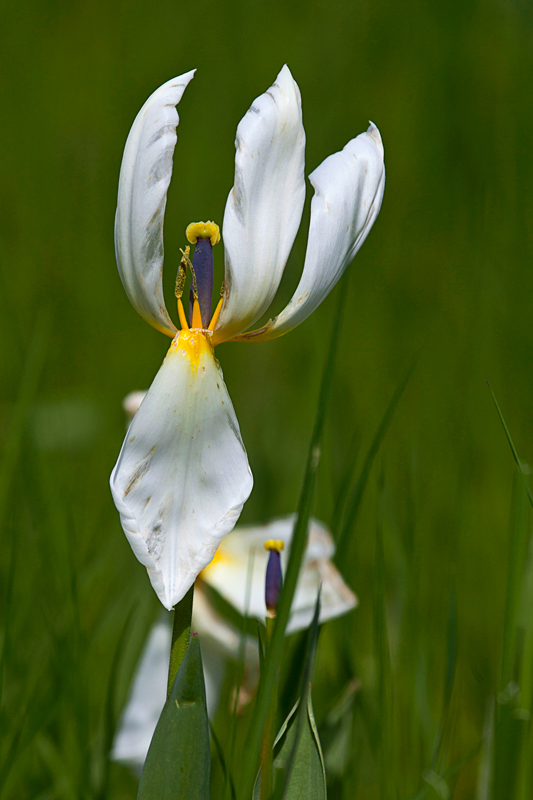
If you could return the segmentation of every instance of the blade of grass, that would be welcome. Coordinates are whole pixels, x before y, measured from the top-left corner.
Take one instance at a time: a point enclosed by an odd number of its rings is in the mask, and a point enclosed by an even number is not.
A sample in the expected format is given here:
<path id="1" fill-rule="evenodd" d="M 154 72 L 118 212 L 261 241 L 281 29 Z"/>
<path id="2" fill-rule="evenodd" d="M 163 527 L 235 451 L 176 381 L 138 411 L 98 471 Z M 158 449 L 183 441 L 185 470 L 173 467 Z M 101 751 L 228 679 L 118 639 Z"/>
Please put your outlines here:
<path id="1" fill-rule="evenodd" d="M 230 772 L 224 756 L 224 752 L 211 721 L 209 721 L 209 726 L 211 735 L 215 748 L 225 779 L 225 786 L 228 784 L 231 796 L 231 800 L 236 800 L 236 789 L 233 777 Z"/>
<path id="2" fill-rule="evenodd" d="M 524 487 L 531 505 L 533 508 L 533 494 L 527 481 L 526 474 L 523 467 L 505 421 L 494 393 L 489 383 L 487 381 L 487 385 L 491 394 L 498 414 L 511 450 L 512 454 L 521 476 Z"/>
<path id="3" fill-rule="evenodd" d="M 525 696 L 520 696 L 524 674 L 523 669 L 529 660 L 528 625 L 520 625 L 520 604 L 528 594 L 528 569 L 527 540 L 529 536 L 528 519 L 524 509 L 520 507 L 520 492 L 515 492 L 514 511 L 510 541 L 502 661 L 501 691 L 496 705 L 493 756 L 493 794 L 494 798 L 515 795 L 520 798 L 531 796 L 531 749 L 533 745 L 531 720 L 530 675 L 525 678 Z M 533 507 L 533 496 L 527 476 L 492 388 L 487 383 L 515 462 L 518 468 L 519 479 L 530 506 Z M 526 617 L 529 622 L 530 610 L 528 606 Z"/>
<path id="4" fill-rule="evenodd" d="M 476 800 L 492 800 L 492 778 L 494 766 L 494 740 L 495 718 L 495 701 L 492 697 L 488 703 L 485 717 L 481 747 L 481 754 L 476 791 Z"/>
<path id="5" fill-rule="evenodd" d="M 48 315 L 43 309 L 37 319 L 22 375 L 17 398 L 12 414 L 4 447 L 2 463 L 0 467 L 0 529 L 5 530 L 5 519 L 11 491 L 11 484 L 20 454 L 28 413 L 35 396 L 45 360 L 50 331 Z M 0 724 L 2 720 L 2 703 L 5 671 L 9 651 L 10 619 L 9 611 L 12 593 L 15 565 L 15 545 L 16 539 L 14 535 L 11 553 L 10 569 L 4 606 L 6 616 L 0 661 Z"/>
<path id="6" fill-rule="evenodd" d="M 442 711 L 436 736 L 434 741 L 430 767 L 424 771 L 423 781 L 416 795 L 412 800 L 421 800 L 425 798 L 429 786 L 435 787 L 431 780 L 445 781 L 456 773 L 452 768 L 442 769 L 439 764 L 439 760 L 442 759 L 444 749 L 443 745 L 444 735 L 449 727 L 450 713 L 450 703 L 454 686 L 458 651 L 458 628 L 455 587 L 452 585 L 450 592 L 448 611 L 446 668 L 443 697 Z M 473 755 L 479 750 L 480 744 L 472 751 Z M 465 757 L 467 761 L 473 756 L 469 755 Z M 463 764 L 462 760 L 456 763 Z"/>
<path id="7" fill-rule="evenodd" d="M 378 672 L 378 700 L 380 727 L 380 797 L 384 800 L 394 797 L 393 732 L 392 685 L 389 640 L 387 620 L 387 598 L 385 574 L 385 558 L 383 538 L 383 502 L 384 480 L 382 473 L 380 479 L 378 519 L 376 534 L 375 567 L 374 618 L 374 642 L 376 663 Z"/>
<path id="8" fill-rule="evenodd" d="M 344 510 L 338 530 L 333 529 L 336 535 L 337 549 L 336 563 L 341 564 L 346 555 L 348 536 L 357 518 L 361 502 L 373 464 L 400 400 L 418 361 L 418 354 L 396 387 L 374 436 L 366 456 L 358 479 L 350 495 L 343 498 L 340 503 Z M 349 482 L 343 482 L 348 486 Z"/>
<path id="9" fill-rule="evenodd" d="M 515 677 L 515 664 L 517 637 L 517 627 L 519 608 L 527 549 L 529 504 L 520 479 L 516 473 L 513 485 L 509 531 L 507 576 L 503 634 L 501 676 L 499 687 L 501 692 Z"/>
<path id="10" fill-rule="evenodd" d="M 49 316 L 46 311 L 42 310 L 37 319 L 24 367 L 17 398 L 12 414 L 4 447 L 2 463 L 0 467 L 0 527 L 4 528 L 4 521 L 11 490 L 11 483 L 18 461 L 29 410 L 35 396 L 45 360 L 50 333 Z"/>
<path id="11" fill-rule="evenodd" d="M 355 429 L 349 442 L 347 450 L 348 454 L 347 463 L 336 497 L 335 506 L 331 522 L 331 530 L 335 532 L 339 530 L 343 519 L 345 508 L 351 485 L 355 475 L 357 463 L 357 457 L 360 444 L 360 435 L 359 428 Z"/>
<path id="12" fill-rule="evenodd" d="M 235 694 L 230 722 L 229 743 L 227 762 L 229 766 L 228 774 L 233 771 L 237 728 L 237 721 L 240 696 L 246 668 L 246 658 L 247 638 L 244 621 L 249 619 L 249 611 L 252 581 L 255 559 L 255 551 L 253 547 L 248 558 L 246 579 L 245 612 L 242 619 L 243 625 L 240 632 L 239 651 L 237 670 L 237 680 L 235 686 Z M 263 671 L 264 649 L 261 637 L 261 623 L 255 618 L 260 664 L 260 675 Z M 230 789 L 229 782 L 225 781 L 223 792 L 223 800 L 226 800 L 227 794 Z"/>
<path id="13" fill-rule="evenodd" d="M 285 800 L 287 795 L 301 737 L 308 718 L 308 701 L 317 652 L 319 629 L 320 601 L 321 587 L 317 596 L 314 614 L 309 632 L 306 656 L 301 681 L 300 703 L 297 714 L 295 739 L 284 771 L 284 778 L 280 794 L 281 800 Z"/>
<path id="14" fill-rule="evenodd" d="M 104 730 L 102 748 L 102 760 L 103 764 L 102 777 L 99 789 L 95 793 L 95 800 L 104 800 L 109 796 L 110 756 L 117 723 L 117 715 L 115 707 L 117 682 L 117 678 L 126 640 L 136 608 L 134 605 L 129 611 L 120 634 L 111 665 L 106 696 L 104 715 Z"/>
<path id="15" fill-rule="evenodd" d="M 347 288 L 347 274 L 346 272 L 340 286 L 339 301 L 321 385 L 316 418 L 311 440 L 289 559 L 279 603 L 271 644 L 265 660 L 265 668 L 261 678 L 254 711 L 247 740 L 247 758 L 243 766 L 242 777 L 242 797 L 247 799 L 252 795 L 253 787 L 258 768 L 261 738 L 271 699 L 277 671 L 281 662 L 283 651 L 285 632 L 307 540 L 308 525 L 314 500 L 320 456 L 320 449 L 333 376 L 335 356 L 340 335 L 340 329 Z"/>

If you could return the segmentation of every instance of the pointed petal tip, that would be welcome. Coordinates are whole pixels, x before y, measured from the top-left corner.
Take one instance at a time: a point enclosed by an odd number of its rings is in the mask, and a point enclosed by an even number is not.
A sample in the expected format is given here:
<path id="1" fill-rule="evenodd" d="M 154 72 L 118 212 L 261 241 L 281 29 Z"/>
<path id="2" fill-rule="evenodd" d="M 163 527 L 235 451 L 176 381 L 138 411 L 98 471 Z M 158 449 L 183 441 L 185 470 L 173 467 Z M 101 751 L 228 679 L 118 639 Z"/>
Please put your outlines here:
<path id="1" fill-rule="evenodd" d="M 383 154 L 384 150 L 382 139 L 379 130 L 375 124 L 371 120 L 369 126 L 366 132 L 374 141 L 380 149 Z"/>
<path id="2" fill-rule="evenodd" d="M 195 76 L 196 68 L 194 68 L 187 72 L 179 75 L 167 82 L 168 85 L 182 85 L 186 86 L 193 78 Z"/>
<path id="3" fill-rule="evenodd" d="M 286 63 L 284 65 L 278 74 L 273 86 L 277 86 L 284 94 L 291 92 L 291 90 L 295 93 L 298 104 L 301 105 L 301 96 L 299 87 L 292 74 L 290 69 Z"/>

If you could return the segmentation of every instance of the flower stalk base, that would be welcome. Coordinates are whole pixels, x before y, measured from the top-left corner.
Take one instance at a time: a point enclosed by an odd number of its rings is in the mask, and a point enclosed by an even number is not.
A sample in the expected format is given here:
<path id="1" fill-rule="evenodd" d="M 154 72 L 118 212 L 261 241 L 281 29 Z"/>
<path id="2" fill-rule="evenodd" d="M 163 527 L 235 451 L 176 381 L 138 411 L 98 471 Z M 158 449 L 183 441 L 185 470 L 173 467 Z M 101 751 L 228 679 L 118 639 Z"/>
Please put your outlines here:
<path id="1" fill-rule="evenodd" d="M 194 588 L 194 583 L 181 601 L 175 605 L 174 616 L 168 680 L 167 691 L 167 697 L 169 696 L 175 678 L 183 661 L 189 645 L 191 633 L 191 624 Z"/>

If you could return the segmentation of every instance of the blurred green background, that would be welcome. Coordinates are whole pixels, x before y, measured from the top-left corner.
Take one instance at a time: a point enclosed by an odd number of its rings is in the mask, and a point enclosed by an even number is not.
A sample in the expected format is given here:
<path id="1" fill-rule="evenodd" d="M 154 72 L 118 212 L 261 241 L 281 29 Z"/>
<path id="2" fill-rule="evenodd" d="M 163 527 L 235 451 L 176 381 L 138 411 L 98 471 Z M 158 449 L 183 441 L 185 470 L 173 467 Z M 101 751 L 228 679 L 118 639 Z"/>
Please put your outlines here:
<path id="1" fill-rule="evenodd" d="M 134 798 L 137 783 L 121 765 L 105 766 L 105 721 L 113 659 L 128 615 L 133 614 L 111 705 L 120 710 L 146 631 L 158 612 L 158 601 L 122 533 L 107 482 L 125 431 L 121 400 L 130 390 L 148 388 L 169 343 L 135 314 L 125 295 L 114 263 L 113 224 L 119 167 L 128 130 L 143 101 L 161 83 L 196 66 L 198 70 L 179 107 L 180 127 L 165 223 L 166 285 L 170 299 L 185 226 L 198 218 L 222 222 L 225 200 L 232 185 L 235 128 L 254 98 L 268 88 L 286 61 L 300 86 L 307 138 L 306 173 L 375 121 L 385 144 L 387 183 L 381 214 L 352 268 L 320 476 L 316 515 L 331 525 L 348 468 L 356 478 L 391 395 L 416 355 L 418 360 L 375 461 L 341 567 L 360 599 L 360 609 L 328 626 L 322 635 L 313 701 L 326 746 L 328 714 L 353 676 L 362 681 L 341 721 L 351 738 L 343 763 L 330 773 L 331 798 L 531 798 L 531 668 L 527 505 L 486 382 L 494 389 L 522 459 L 533 459 L 532 193 L 532 10 L 523 0 L 411 0 L 404 4 L 383 0 L 168 2 L 21 0 L 4 8 L 1 32 L 0 287 L 1 375 L 0 435 L 3 457 L 0 475 L 2 677 L 0 798 Z M 217 350 L 256 481 L 241 521 L 260 522 L 296 509 L 327 344 L 337 306 L 337 289 L 302 327 L 272 344 L 225 344 Z M 296 285 L 304 259 L 310 191 L 305 216 L 272 312 L 280 311 Z M 495 737 L 495 749 L 480 746 L 484 732 Z M 227 703 L 215 723 L 223 733 Z M 224 251 L 214 250 L 220 277 Z"/>

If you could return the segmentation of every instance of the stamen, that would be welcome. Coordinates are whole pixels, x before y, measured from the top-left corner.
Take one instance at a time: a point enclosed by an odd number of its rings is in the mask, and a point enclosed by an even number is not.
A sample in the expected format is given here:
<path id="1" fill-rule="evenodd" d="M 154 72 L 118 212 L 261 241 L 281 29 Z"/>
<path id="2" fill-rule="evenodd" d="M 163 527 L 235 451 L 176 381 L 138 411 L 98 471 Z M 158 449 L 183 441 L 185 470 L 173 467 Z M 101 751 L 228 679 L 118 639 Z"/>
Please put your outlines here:
<path id="1" fill-rule="evenodd" d="M 209 325 L 208 330 L 213 331 L 214 331 L 217 322 L 223 303 L 223 299 L 222 297 L 218 303 L 212 318 Z"/>
<path id="2" fill-rule="evenodd" d="M 187 263 L 189 260 L 190 247 L 186 247 L 185 251 L 181 251 L 183 255 L 179 265 L 175 286 L 175 295 L 177 299 L 181 298 L 183 294 L 184 286 L 186 278 L 186 273 Z"/>
<path id="3" fill-rule="evenodd" d="M 190 263 L 189 257 L 190 247 L 186 246 L 185 250 L 181 250 L 182 254 L 182 258 L 179 265 L 175 286 L 175 294 L 177 301 L 178 312 L 180 324 L 183 330 L 189 330 L 189 327 L 181 299 L 183 294 L 186 277 L 187 264 Z"/>
<path id="4" fill-rule="evenodd" d="M 195 297 L 193 304 L 191 327 L 194 329 L 203 329 L 202 319 L 200 307 L 198 300 Z"/>
<path id="5" fill-rule="evenodd" d="M 178 307 L 178 311 L 180 323 L 183 330 L 189 330 L 189 326 L 183 305 L 181 299 L 178 299 L 177 305 Z"/>

